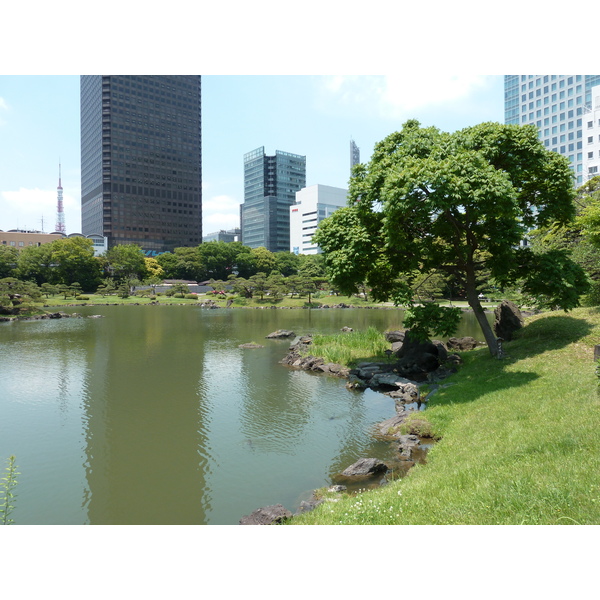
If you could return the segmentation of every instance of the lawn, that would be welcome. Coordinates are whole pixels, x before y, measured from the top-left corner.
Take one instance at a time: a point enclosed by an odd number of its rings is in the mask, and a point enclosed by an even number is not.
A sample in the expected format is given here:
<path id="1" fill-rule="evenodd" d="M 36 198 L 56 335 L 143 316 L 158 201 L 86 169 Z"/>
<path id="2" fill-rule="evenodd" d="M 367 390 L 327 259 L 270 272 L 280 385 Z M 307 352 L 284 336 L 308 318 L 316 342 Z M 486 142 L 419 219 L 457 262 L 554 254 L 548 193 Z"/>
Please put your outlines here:
<path id="1" fill-rule="evenodd" d="M 316 510 L 291 520 L 295 524 L 600 524 L 600 395 L 593 357 L 593 346 L 600 341 L 600 308 L 581 309 L 569 313 L 555 312 L 531 317 L 514 342 L 504 343 L 508 357 L 502 361 L 491 358 L 486 347 L 463 353 L 464 365 L 447 381 L 456 383 L 433 396 L 424 414 L 442 437 L 429 452 L 427 464 L 415 466 L 406 477 L 379 489 L 355 495 L 344 495 L 339 502 L 326 502 Z"/>

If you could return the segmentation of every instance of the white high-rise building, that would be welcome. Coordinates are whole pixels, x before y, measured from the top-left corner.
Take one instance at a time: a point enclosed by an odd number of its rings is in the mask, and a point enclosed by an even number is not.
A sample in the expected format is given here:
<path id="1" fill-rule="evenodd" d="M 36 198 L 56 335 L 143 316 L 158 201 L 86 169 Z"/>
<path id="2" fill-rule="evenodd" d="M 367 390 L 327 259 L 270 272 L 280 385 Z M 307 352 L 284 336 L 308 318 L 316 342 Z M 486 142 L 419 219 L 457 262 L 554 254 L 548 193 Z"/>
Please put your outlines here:
<path id="1" fill-rule="evenodd" d="M 290 251 L 296 254 L 313 254 L 322 253 L 319 247 L 312 242 L 312 238 L 320 222 L 338 209 L 347 205 L 348 190 L 319 184 L 303 188 L 296 193 L 296 202 L 290 208 Z"/>
<path id="2" fill-rule="evenodd" d="M 583 178 L 584 183 L 591 178 L 600 174 L 600 85 L 592 87 L 590 107 L 587 107 L 583 115 L 583 141 L 584 159 Z"/>
<path id="3" fill-rule="evenodd" d="M 600 75 L 505 75 L 505 124 L 532 124 L 537 127 L 540 139 L 546 148 L 567 157 L 574 174 L 574 185 L 579 186 L 587 180 L 584 170 L 584 162 L 587 151 L 585 114 L 591 105 L 592 88 L 600 84 Z"/>

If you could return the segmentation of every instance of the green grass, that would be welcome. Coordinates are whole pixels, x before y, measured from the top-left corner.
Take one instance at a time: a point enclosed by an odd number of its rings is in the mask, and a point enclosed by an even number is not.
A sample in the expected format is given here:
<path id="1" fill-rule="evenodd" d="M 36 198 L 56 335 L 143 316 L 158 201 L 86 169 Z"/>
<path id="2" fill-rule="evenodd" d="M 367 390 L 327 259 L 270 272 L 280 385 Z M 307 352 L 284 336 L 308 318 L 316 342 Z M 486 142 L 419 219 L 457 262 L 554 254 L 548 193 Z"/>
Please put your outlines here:
<path id="1" fill-rule="evenodd" d="M 370 327 L 365 331 L 356 331 L 327 335 L 315 335 L 309 350 L 310 355 L 322 357 L 328 362 L 337 363 L 346 366 L 352 366 L 362 361 L 388 361 L 385 351 L 390 345 L 382 334 L 374 327 Z"/>
<path id="2" fill-rule="evenodd" d="M 516 340 L 504 344 L 509 358 L 502 361 L 491 359 L 486 347 L 463 354 L 464 366 L 449 380 L 458 384 L 436 392 L 424 414 L 441 438 L 429 452 L 427 464 L 414 467 L 406 477 L 380 489 L 353 496 L 343 496 L 339 503 L 327 502 L 311 512 L 291 520 L 295 524 L 600 524 L 600 396 L 593 358 L 593 346 L 600 341 L 600 310 L 594 309 L 576 309 L 570 313 L 549 313 L 531 318 Z"/>

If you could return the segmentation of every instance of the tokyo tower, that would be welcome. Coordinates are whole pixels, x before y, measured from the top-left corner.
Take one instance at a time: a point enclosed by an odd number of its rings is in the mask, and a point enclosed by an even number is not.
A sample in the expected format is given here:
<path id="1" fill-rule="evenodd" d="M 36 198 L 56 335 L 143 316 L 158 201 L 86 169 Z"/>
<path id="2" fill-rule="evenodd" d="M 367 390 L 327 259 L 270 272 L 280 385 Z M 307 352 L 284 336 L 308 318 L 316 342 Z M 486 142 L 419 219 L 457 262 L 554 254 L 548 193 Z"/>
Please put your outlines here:
<path id="1" fill-rule="evenodd" d="M 63 189 L 61 185 L 61 166 L 59 161 L 59 181 L 57 189 L 57 219 L 55 231 L 61 233 L 66 234 L 65 218 L 63 206 Z"/>

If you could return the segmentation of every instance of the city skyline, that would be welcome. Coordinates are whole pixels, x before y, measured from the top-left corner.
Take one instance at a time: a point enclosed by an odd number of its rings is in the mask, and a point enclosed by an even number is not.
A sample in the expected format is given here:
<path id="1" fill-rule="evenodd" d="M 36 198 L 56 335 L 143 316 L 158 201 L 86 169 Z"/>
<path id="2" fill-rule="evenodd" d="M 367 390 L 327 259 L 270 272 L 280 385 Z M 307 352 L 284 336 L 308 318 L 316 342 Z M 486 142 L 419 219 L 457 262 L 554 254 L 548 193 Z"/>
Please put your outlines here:
<path id="1" fill-rule="evenodd" d="M 307 157 L 307 186 L 318 184 L 347 188 L 349 178 L 348 145 L 352 138 L 360 149 L 361 162 L 368 161 L 376 143 L 400 127 L 408 118 L 417 118 L 424 124 L 450 131 L 488 120 L 502 122 L 504 113 L 503 76 L 439 76 L 435 94 L 423 94 L 427 79 L 416 76 L 259 76 L 203 75 L 202 102 L 203 234 L 239 226 L 239 207 L 243 200 L 243 155 L 254 148 L 264 145 L 267 155 L 283 147 Z M 56 222 L 58 166 L 60 160 L 67 233 L 81 232 L 81 185 L 79 107 L 79 76 L 0 76 L 0 230 L 19 229 L 41 230 L 43 217 L 45 231 L 52 231 Z"/>

